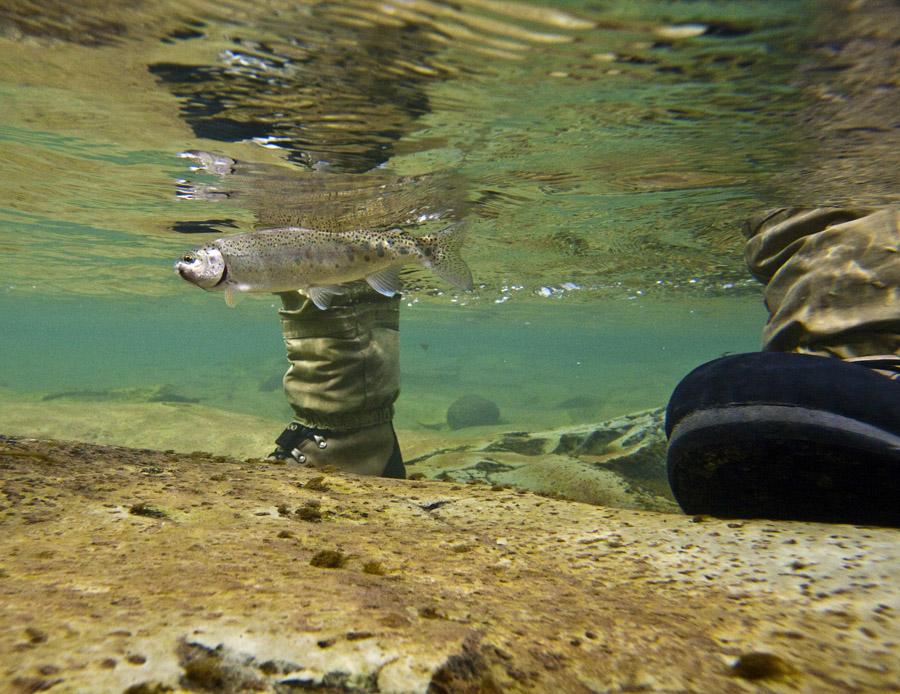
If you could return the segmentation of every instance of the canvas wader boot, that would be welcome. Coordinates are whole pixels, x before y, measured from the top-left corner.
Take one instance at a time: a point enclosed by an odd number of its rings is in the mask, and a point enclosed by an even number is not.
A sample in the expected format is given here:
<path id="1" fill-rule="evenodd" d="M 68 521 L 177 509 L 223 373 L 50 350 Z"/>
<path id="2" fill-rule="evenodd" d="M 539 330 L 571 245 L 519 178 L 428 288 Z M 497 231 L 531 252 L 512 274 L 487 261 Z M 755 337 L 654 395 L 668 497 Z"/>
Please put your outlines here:
<path id="1" fill-rule="evenodd" d="M 819 208 L 774 210 L 750 221 L 745 228 L 745 258 L 752 273 L 766 285 L 765 298 L 770 317 L 762 335 L 763 352 L 728 356 L 700 366 L 683 379 L 670 398 L 666 419 L 668 476 L 674 495 L 686 513 L 890 525 L 900 525 L 900 340 L 900 215 L 896 208 L 870 209 Z"/>
<path id="2" fill-rule="evenodd" d="M 399 360 L 399 296 L 385 297 L 372 291 L 349 292 L 336 298 L 335 304 L 323 312 L 299 292 L 280 293 L 283 307 L 279 312 L 290 367 L 284 378 L 285 394 L 294 412 L 294 420 L 276 441 L 277 450 L 269 457 L 319 465 L 333 465 L 344 471 L 366 475 L 406 478 L 397 439 L 391 424 L 400 385 Z"/>

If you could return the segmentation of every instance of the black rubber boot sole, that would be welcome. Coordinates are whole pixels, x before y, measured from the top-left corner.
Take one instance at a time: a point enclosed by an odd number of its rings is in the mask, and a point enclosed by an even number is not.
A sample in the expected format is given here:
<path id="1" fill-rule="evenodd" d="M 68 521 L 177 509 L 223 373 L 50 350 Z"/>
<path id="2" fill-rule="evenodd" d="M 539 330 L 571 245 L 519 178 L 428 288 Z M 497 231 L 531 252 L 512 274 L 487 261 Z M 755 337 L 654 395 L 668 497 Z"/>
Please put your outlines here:
<path id="1" fill-rule="evenodd" d="M 815 356 L 779 353 L 755 353 L 726 357 L 701 366 L 686 377 L 674 391 L 667 412 L 666 432 L 669 439 L 667 459 L 669 482 L 677 501 L 686 513 L 731 517 L 786 519 L 895 526 L 900 524 L 900 384 L 863 366 Z"/>

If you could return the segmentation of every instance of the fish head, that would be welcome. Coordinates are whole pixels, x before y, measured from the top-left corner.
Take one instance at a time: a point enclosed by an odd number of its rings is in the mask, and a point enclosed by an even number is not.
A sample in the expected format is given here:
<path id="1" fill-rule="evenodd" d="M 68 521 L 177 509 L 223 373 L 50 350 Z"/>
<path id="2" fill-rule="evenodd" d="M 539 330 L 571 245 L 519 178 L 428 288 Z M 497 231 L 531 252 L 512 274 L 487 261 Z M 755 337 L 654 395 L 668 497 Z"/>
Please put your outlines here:
<path id="1" fill-rule="evenodd" d="M 178 261 L 174 264 L 175 272 L 183 279 L 204 289 L 211 289 L 222 282 L 226 274 L 226 264 L 221 252 L 215 248 L 204 247 L 188 252 Z"/>

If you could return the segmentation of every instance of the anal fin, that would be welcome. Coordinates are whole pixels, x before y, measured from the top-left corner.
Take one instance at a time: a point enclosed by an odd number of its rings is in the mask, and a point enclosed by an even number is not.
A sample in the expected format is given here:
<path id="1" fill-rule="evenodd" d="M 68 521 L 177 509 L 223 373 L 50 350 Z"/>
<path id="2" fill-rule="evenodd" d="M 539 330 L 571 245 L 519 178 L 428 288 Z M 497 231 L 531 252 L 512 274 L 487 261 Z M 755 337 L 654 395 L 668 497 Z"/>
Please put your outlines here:
<path id="1" fill-rule="evenodd" d="M 383 295 L 390 297 L 395 295 L 400 290 L 399 274 L 400 266 L 394 265 L 372 274 L 365 278 L 368 284 L 376 291 Z"/>

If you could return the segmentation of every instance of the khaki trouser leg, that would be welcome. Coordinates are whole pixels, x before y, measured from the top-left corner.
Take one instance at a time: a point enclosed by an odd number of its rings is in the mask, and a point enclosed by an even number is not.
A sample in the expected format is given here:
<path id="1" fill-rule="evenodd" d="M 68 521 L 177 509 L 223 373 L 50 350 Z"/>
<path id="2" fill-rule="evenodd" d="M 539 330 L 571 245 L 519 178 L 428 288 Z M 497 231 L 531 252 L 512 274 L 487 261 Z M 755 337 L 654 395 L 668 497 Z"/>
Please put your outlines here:
<path id="1" fill-rule="evenodd" d="M 399 297 L 388 298 L 369 292 L 352 299 L 345 299 L 323 312 L 298 292 L 281 293 L 283 308 L 279 312 L 290 366 L 284 378 L 285 395 L 294 412 L 295 421 L 306 426 L 328 431 L 326 445 L 322 449 L 313 441 L 306 441 L 298 450 L 307 461 L 321 465 L 330 464 L 352 473 L 381 475 L 393 449 L 394 435 L 391 422 L 400 385 L 399 358 Z"/>
<path id="2" fill-rule="evenodd" d="M 765 300 L 770 316 L 762 336 L 763 350 L 770 351 L 800 352 L 849 359 L 879 355 L 900 355 L 900 214 L 895 207 L 878 209 L 818 208 L 772 210 L 748 222 L 744 231 L 746 239 L 745 258 L 752 273 L 766 285 Z"/>

